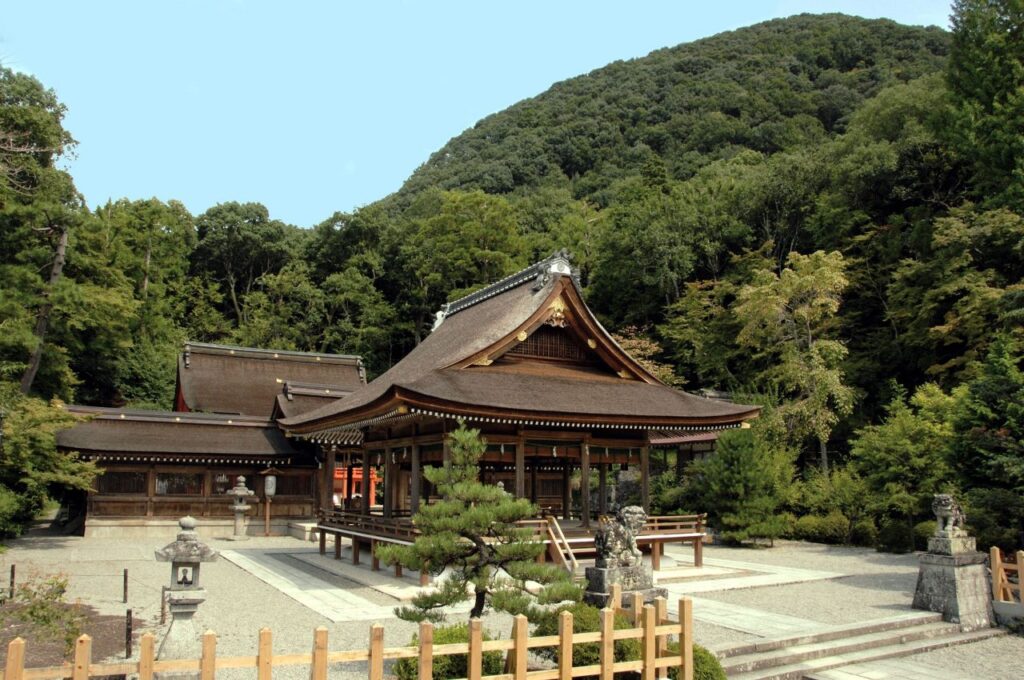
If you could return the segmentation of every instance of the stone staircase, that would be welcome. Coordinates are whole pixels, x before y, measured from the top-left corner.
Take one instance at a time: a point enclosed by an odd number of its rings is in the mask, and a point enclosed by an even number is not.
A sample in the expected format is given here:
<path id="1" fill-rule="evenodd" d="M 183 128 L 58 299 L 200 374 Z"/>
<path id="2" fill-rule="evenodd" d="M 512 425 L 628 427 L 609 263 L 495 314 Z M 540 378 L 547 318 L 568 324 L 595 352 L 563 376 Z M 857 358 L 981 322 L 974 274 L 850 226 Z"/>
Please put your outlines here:
<path id="1" fill-rule="evenodd" d="M 851 664 L 910 655 L 959 644 L 964 644 L 1003 634 L 1003 630 L 995 628 L 963 633 L 958 625 L 943 622 L 940 614 L 924 613 L 911 613 L 900 616 L 839 626 L 824 626 L 814 632 L 729 646 L 712 647 L 711 651 L 719 658 L 730 680 L 797 680 L 814 677 L 814 673 Z"/>

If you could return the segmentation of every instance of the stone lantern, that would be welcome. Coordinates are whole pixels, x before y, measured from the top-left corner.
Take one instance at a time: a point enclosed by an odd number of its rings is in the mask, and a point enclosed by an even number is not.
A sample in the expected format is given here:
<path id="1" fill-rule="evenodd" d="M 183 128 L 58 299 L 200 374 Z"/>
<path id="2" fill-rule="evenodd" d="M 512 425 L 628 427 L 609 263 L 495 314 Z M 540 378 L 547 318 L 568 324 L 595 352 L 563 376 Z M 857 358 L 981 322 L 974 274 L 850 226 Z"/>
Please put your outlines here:
<path id="1" fill-rule="evenodd" d="M 200 651 L 198 636 L 192 620 L 199 606 L 206 598 L 206 593 L 200 584 L 200 563 L 215 561 L 218 553 L 199 540 L 195 530 L 196 520 L 188 515 L 179 521 L 180 530 L 175 541 L 155 551 L 156 561 L 171 562 L 171 576 L 168 591 L 168 606 L 171 616 L 171 624 L 158 652 L 157 659 L 197 659 Z M 198 678 L 198 672 L 166 672 L 158 674 L 161 680 L 189 680 Z"/>
<path id="2" fill-rule="evenodd" d="M 234 527 L 233 534 L 228 540 L 240 541 L 248 540 L 245 527 L 245 514 L 252 507 L 246 502 L 249 497 L 254 496 L 254 491 L 245 487 L 245 477 L 240 475 L 236 479 L 236 485 L 225 493 L 228 495 L 234 496 L 235 500 L 231 507 L 234 513 Z"/>

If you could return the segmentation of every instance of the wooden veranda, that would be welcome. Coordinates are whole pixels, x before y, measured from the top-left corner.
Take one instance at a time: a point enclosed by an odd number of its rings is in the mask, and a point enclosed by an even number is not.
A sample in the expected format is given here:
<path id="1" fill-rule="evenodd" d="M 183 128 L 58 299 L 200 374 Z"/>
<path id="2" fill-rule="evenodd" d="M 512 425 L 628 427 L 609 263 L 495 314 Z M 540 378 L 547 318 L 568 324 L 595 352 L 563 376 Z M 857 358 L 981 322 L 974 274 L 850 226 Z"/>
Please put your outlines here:
<path id="1" fill-rule="evenodd" d="M 320 554 L 326 554 L 328 536 L 334 536 L 334 559 L 341 559 L 342 538 L 347 538 L 351 543 L 351 563 L 358 565 L 364 548 L 368 550 L 373 571 L 381 569 L 375 548 L 380 544 L 412 545 L 420 533 L 412 519 L 408 517 L 389 517 L 341 511 L 327 511 L 320 514 L 318 525 Z M 520 523 L 534 529 L 535 539 L 546 546 L 540 559 L 558 564 L 574 574 L 580 558 L 595 556 L 594 533 L 580 522 L 560 521 L 550 514 Z M 657 571 L 661 569 L 661 558 L 666 543 L 692 544 L 694 552 L 694 567 L 702 566 L 702 550 L 706 515 L 650 516 L 637 541 L 638 548 L 651 556 L 652 568 Z M 420 583 L 425 586 L 428 581 L 427 574 L 420 573 Z M 396 578 L 402 576 L 402 568 L 394 566 Z"/>

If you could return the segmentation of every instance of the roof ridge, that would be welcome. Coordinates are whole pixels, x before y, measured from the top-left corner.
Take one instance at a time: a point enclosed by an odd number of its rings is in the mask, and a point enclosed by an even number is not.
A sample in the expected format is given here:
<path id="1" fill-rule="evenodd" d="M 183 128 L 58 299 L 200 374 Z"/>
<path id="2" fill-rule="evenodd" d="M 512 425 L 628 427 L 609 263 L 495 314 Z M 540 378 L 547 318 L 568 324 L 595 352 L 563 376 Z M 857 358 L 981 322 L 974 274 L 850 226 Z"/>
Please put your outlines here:
<path id="1" fill-rule="evenodd" d="M 550 256 L 468 295 L 446 304 L 436 314 L 434 330 L 447 318 L 497 295 L 517 287 L 531 280 L 536 282 L 535 289 L 539 290 L 549 280 L 551 275 L 570 275 L 575 282 L 578 272 L 571 267 L 571 257 L 566 249 L 561 249 Z"/>
<path id="2" fill-rule="evenodd" d="M 184 353 L 192 352 L 198 349 L 200 353 L 242 355 L 255 355 L 261 358 L 269 355 L 270 358 L 291 357 L 312 357 L 323 358 L 340 363 L 348 363 L 356 365 L 362 365 L 362 358 L 358 355 L 328 353 L 247 347 L 234 345 L 189 341 L 185 341 L 183 349 Z"/>

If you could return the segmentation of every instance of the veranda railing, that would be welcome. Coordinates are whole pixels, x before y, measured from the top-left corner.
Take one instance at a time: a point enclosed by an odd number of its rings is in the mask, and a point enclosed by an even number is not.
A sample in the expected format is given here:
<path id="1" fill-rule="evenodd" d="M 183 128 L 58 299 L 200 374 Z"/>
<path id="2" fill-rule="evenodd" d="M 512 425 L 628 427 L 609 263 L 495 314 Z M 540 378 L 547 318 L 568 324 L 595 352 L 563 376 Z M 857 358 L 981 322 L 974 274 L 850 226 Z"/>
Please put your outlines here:
<path id="1" fill-rule="evenodd" d="M 24 665 L 26 642 L 19 637 L 10 642 L 2 680 L 45 680 L 63 678 L 86 680 L 93 677 L 126 674 L 137 675 L 140 680 L 151 680 L 156 672 L 198 671 L 201 680 L 214 680 L 216 671 L 224 669 L 255 669 L 257 680 L 271 680 L 274 667 L 309 666 L 311 680 L 326 680 L 330 664 L 367 662 L 369 680 L 383 680 L 386 659 L 418 658 L 419 680 L 431 680 L 433 658 L 460 654 L 468 656 L 468 680 L 567 680 L 582 676 L 596 676 L 603 680 L 611 680 L 615 673 L 631 671 L 640 673 L 642 680 L 653 680 L 666 675 L 669 668 L 678 667 L 680 680 L 693 680 L 692 635 L 692 602 L 686 598 L 679 599 L 679 622 L 668 621 L 666 600 L 661 598 L 652 605 L 641 606 L 642 602 L 635 598 L 632 610 L 621 610 L 619 591 L 614 591 L 610 606 L 601 610 L 599 632 L 573 633 L 573 618 L 570 612 L 560 614 L 558 635 L 529 637 L 526 617 L 515 616 L 511 639 L 484 641 L 481 620 L 471 620 L 468 643 L 433 645 L 433 625 L 425 622 L 420 625 L 418 646 L 384 648 L 384 626 L 376 623 L 370 627 L 370 643 L 367 649 L 329 651 L 328 630 L 321 626 L 314 631 L 311 653 L 272 654 L 272 630 L 260 629 L 256 656 L 220 657 L 216 656 L 217 636 L 211 631 L 203 634 L 200 658 L 183 660 L 155 660 L 155 637 L 149 633 L 142 635 L 139 661 L 101 664 L 92 663 L 92 638 L 84 634 L 77 639 L 72 662 L 53 667 L 25 669 Z M 527 672 L 527 651 L 539 647 L 557 647 L 559 662 L 556 669 Z M 507 652 L 509 661 L 507 674 L 482 676 L 482 654 L 490 651 Z M 640 660 L 615 662 L 613 642 L 627 639 L 641 639 L 642 656 Z M 573 644 L 599 643 L 599 664 L 572 667 Z M 614 630 L 614 616 L 617 611 L 630 611 L 633 617 L 633 628 Z M 679 651 L 670 655 L 667 651 L 669 636 L 679 636 Z"/>
<path id="2" fill-rule="evenodd" d="M 1004 561 L 1000 549 L 993 546 L 990 550 L 990 563 L 992 579 L 992 592 L 994 601 L 1024 604 L 1024 551 L 1016 551 L 1016 563 L 1011 563 Z"/>

